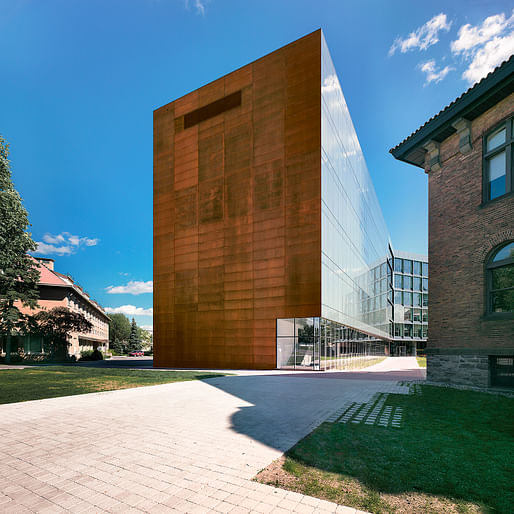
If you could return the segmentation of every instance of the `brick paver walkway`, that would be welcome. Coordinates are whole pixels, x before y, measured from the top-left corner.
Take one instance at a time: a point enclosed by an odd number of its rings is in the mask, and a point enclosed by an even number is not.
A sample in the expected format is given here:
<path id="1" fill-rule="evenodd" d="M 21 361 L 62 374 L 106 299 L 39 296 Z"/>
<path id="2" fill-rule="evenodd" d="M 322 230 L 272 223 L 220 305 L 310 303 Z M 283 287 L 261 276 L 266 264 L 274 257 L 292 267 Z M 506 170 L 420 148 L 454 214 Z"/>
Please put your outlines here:
<path id="1" fill-rule="evenodd" d="M 4 405 L 0 406 L 0 513 L 113 512 L 183 512 L 192 513 L 215 512 L 245 513 L 328 512 L 357 512 L 353 509 L 250 481 L 258 472 L 348 402 L 367 402 L 378 392 L 395 392 L 402 388 L 394 381 L 339 380 L 269 372 L 243 375 L 109 392 Z"/>

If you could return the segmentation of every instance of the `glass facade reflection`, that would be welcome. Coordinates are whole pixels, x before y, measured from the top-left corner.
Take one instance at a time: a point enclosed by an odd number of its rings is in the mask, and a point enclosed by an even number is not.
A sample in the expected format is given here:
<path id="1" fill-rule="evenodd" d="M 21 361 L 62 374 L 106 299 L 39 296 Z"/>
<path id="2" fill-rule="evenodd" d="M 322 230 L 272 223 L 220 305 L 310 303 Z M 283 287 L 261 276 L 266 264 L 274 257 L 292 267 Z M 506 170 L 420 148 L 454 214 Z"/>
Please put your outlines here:
<path id="1" fill-rule="evenodd" d="M 321 293 L 321 317 L 277 319 L 277 368 L 323 370 L 365 367 L 366 362 L 377 356 L 394 355 L 413 355 L 426 343 L 428 316 L 428 269 L 427 258 L 393 251 L 388 231 L 326 43 L 322 36 L 321 91 L 321 194 L 322 207 L 321 228 L 322 234 L 321 257 L 322 268 Z"/>
<path id="2" fill-rule="evenodd" d="M 316 317 L 314 318 L 294 318 L 277 320 L 277 367 L 284 369 L 307 369 L 314 370 L 351 369 L 365 367 L 367 362 L 379 356 L 388 355 L 388 346 L 384 341 L 333 321 Z"/>
<path id="3" fill-rule="evenodd" d="M 322 317 L 378 338 L 389 338 L 389 327 L 387 287 L 388 273 L 387 258 L 390 254 L 389 235 L 345 100 L 326 44 L 322 36 L 322 73 L 321 104 L 322 132 L 321 143 L 322 207 Z"/>

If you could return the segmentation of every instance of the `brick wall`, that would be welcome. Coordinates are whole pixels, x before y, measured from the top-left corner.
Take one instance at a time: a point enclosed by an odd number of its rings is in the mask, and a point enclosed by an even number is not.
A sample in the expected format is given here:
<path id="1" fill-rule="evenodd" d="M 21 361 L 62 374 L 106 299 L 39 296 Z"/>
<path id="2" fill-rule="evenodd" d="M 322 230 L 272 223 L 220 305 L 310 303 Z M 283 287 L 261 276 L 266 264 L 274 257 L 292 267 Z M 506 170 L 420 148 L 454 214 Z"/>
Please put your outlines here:
<path id="1" fill-rule="evenodd" d="M 482 141 L 485 134 L 504 119 L 512 114 L 514 95 L 511 95 L 473 121 L 471 127 L 472 151 L 464 156 L 459 149 L 459 136 L 455 134 L 441 143 L 440 150 L 441 169 L 429 172 L 429 223 L 430 305 L 431 315 L 428 336 L 428 350 L 436 353 L 441 349 L 446 353 L 460 354 L 458 349 L 477 350 L 494 350 L 509 353 L 514 349 L 514 319 L 491 320 L 486 318 L 485 264 L 489 254 L 500 243 L 514 239 L 514 194 L 509 195 L 486 204 L 482 201 Z M 429 370 L 429 378 L 435 378 L 443 356 L 433 360 L 435 367 Z M 483 375 L 479 383 L 485 383 Z M 470 364 L 466 357 L 466 367 Z"/>

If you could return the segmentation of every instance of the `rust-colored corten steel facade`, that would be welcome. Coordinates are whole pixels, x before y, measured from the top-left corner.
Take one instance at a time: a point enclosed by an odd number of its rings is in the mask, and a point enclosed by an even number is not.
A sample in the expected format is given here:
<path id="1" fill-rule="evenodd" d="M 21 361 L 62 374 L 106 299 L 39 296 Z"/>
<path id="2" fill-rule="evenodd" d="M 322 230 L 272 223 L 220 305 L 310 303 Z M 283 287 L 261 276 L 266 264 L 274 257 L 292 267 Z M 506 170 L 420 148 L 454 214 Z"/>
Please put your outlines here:
<path id="1" fill-rule="evenodd" d="M 249 368 L 264 369 L 276 367 L 276 318 L 321 317 L 321 29 L 156 110 L 154 114 L 154 361 L 156 366 Z"/>

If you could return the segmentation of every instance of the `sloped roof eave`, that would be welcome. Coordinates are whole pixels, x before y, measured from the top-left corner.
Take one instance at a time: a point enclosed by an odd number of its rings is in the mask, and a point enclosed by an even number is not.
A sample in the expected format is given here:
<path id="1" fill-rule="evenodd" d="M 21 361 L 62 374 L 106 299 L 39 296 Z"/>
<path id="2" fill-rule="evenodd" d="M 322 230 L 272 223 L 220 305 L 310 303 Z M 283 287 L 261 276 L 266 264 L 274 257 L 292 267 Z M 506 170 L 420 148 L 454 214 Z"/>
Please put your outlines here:
<path id="1" fill-rule="evenodd" d="M 505 97 L 514 91 L 514 54 L 508 60 L 504 62 L 480 81 L 466 91 L 401 142 L 389 151 L 395 158 L 413 165 L 423 168 L 425 163 L 418 159 L 413 159 L 412 154 L 415 150 L 444 131 L 449 135 L 442 136 L 443 140 L 456 130 L 448 130 L 451 122 L 468 113 L 474 106 L 482 101 L 492 90 L 504 88 L 500 94 Z"/>

